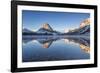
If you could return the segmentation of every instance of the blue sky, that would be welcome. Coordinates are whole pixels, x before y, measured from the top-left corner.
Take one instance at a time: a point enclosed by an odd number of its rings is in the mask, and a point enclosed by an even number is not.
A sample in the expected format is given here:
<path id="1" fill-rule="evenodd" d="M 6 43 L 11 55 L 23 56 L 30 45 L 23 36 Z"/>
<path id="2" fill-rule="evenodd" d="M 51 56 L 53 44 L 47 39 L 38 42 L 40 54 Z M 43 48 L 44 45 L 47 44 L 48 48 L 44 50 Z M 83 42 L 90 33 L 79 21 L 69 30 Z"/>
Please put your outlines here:
<path id="1" fill-rule="evenodd" d="M 64 32 L 64 30 L 70 30 L 68 29 L 78 28 L 81 22 L 85 19 L 90 18 L 90 14 L 88 13 L 78 13 L 72 12 L 74 13 L 70 12 L 54 12 L 48 11 L 50 12 L 46 11 L 37 11 L 23 10 L 22 13 L 22 20 L 23 28 L 27 28 L 31 30 L 36 31 L 43 25 L 41 24 L 47 23 L 55 30 L 62 32 Z"/>

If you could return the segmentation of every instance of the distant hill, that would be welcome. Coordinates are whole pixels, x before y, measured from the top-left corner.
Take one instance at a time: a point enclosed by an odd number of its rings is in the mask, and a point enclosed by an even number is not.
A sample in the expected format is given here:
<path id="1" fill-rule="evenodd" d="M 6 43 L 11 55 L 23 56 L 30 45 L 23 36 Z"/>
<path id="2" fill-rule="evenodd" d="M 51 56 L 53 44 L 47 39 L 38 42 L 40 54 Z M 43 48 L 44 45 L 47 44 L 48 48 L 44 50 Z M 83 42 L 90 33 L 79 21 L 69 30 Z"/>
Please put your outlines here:
<path id="1" fill-rule="evenodd" d="M 21 31 L 24 33 L 32 33 L 34 32 L 26 28 L 25 28 Z"/>
<path id="2" fill-rule="evenodd" d="M 29 35 L 36 34 L 36 32 L 34 32 L 26 28 L 25 27 L 22 31 L 22 34 L 25 35 Z"/>
<path id="3" fill-rule="evenodd" d="M 84 35 L 90 35 L 90 25 L 86 25 L 86 26 L 73 30 L 66 33 L 64 34 L 71 35 L 81 35 L 79 34 Z"/>

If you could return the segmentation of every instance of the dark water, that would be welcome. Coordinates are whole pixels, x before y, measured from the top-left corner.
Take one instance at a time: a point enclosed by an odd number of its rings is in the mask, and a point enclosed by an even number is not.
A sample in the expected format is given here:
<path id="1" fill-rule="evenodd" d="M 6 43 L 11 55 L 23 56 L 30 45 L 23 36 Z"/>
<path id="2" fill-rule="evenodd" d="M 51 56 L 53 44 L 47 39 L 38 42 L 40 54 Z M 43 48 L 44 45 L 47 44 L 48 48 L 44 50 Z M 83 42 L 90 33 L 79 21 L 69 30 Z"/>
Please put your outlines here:
<path id="1" fill-rule="evenodd" d="M 89 36 L 23 36 L 23 43 L 22 48 L 23 46 L 22 53 L 22 61 L 25 62 L 29 62 L 44 61 L 51 61 L 66 60 L 73 60 L 86 59 L 90 59 L 90 40 Z"/>

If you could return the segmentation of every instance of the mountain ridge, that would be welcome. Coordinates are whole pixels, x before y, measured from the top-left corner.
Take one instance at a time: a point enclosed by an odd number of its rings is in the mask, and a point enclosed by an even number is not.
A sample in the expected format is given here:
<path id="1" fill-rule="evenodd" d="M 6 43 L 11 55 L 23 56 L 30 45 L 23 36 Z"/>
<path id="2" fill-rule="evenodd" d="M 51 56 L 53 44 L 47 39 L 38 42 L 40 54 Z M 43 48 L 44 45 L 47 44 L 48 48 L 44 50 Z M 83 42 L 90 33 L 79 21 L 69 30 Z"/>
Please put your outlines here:
<path id="1" fill-rule="evenodd" d="M 86 20 L 83 22 L 82 23 L 82 25 L 79 26 L 82 26 L 76 29 L 71 30 L 66 33 L 63 33 L 53 30 L 51 26 L 47 23 L 43 24 L 36 32 L 34 32 L 26 28 L 23 29 L 23 34 L 25 34 L 29 35 L 27 34 L 32 35 L 90 35 L 90 29 L 89 18 L 88 21 L 88 22 L 86 22 L 87 20 Z M 87 24 L 85 24 L 85 23 L 89 23 Z M 84 22 L 84 24 L 83 26 L 83 24 Z"/>

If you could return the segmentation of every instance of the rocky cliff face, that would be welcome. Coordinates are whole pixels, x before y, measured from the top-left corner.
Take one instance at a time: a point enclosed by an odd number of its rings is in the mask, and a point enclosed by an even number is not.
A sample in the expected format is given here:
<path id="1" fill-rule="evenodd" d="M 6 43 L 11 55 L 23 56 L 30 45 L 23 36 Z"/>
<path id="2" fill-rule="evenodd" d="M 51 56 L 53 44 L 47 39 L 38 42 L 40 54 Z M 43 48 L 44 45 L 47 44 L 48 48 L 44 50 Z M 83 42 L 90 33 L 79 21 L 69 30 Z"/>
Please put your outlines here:
<path id="1" fill-rule="evenodd" d="M 90 25 L 90 18 L 88 18 L 84 20 L 80 23 L 80 28 L 85 27 L 85 26 Z"/>
<path id="2" fill-rule="evenodd" d="M 69 31 L 68 33 L 65 34 L 72 35 L 90 35 L 90 25 L 88 25 L 74 30 L 73 31 Z"/>
<path id="3" fill-rule="evenodd" d="M 72 30 L 71 30 L 66 34 L 74 35 L 78 35 L 76 34 L 80 35 L 81 34 L 86 35 L 90 35 L 90 19 L 88 18 L 84 20 L 80 23 L 80 24 L 79 28 Z"/>

